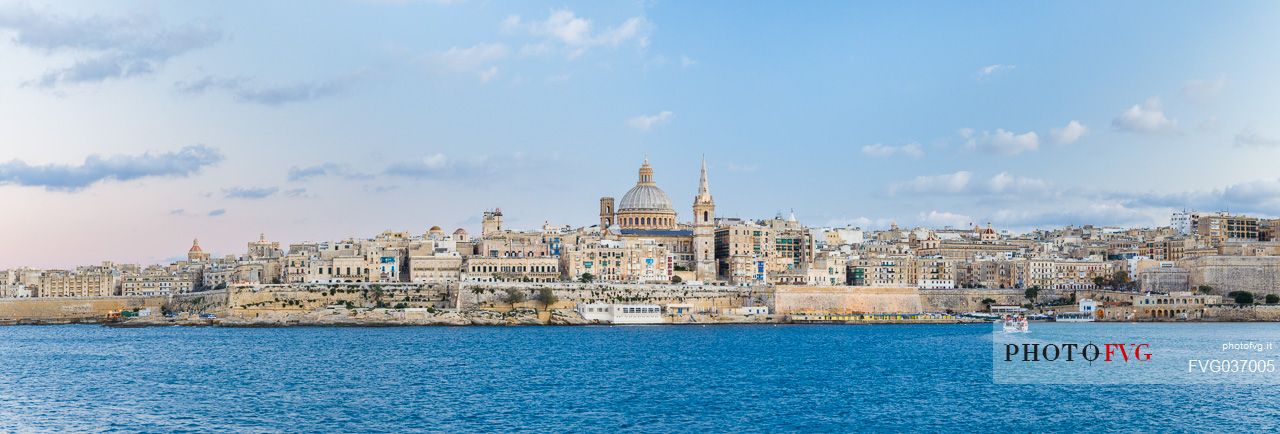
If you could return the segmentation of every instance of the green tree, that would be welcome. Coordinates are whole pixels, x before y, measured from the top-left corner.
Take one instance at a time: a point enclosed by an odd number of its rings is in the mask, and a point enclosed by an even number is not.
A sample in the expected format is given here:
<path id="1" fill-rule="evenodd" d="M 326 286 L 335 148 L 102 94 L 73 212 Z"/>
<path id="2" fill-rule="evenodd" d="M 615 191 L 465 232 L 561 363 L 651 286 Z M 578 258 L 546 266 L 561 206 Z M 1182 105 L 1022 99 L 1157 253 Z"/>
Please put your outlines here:
<path id="1" fill-rule="evenodd" d="M 1039 293 L 1041 289 L 1039 286 L 1032 286 L 1027 288 L 1024 292 L 1025 298 L 1032 302 L 1034 302 Z"/>
<path id="2" fill-rule="evenodd" d="M 552 289 L 547 287 L 539 288 L 536 298 L 539 302 L 543 304 L 545 310 L 549 310 L 549 306 L 554 304 L 559 300 Z"/>
<path id="3" fill-rule="evenodd" d="M 1229 293 L 1228 292 L 1227 296 L 1233 298 L 1236 304 L 1253 304 L 1255 300 L 1254 299 L 1254 294 L 1250 292 L 1246 291 L 1233 291 Z"/>
<path id="4" fill-rule="evenodd" d="M 1101 276 L 1095 276 L 1093 279 L 1096 288 L 1102 289 L 1106 286 L 1107 282 L 1105 278 Z"/>
<path id="5" fill-rule="evenodd" d="M 1275 304 L 1280 303 L 1280 295 L 1274 294 L 1267 294 L 1265 297 L 1265 303 L 1268 304 Z"/>
<path id="6" fill-rule="evenodd" d="M 673 275 L 671 279 L 671 283 L 675 284 L 679 284 L 683 281 L 681 277 L 677 275 Z"/>
<path id="7" fill-rule="evenodd" d="M 583 283 L 590 283 L 595 280 L 595 276 L 590 273 L 583 273 L 580 277 L 579 281 Z"/>
<path id="8" fill-rule="evenodd" d="M 1135 283 L 1131 278 L 1128 272 L 1123 270 L 1114 273 L 1110 278 L 1110 282 L 1113 287 L 1118 290 L 1132 290 Z"/>
<path id="9" fill-rule="evenodd" d="M 516 304 L 525 301 L 526 297 L 523 291 L 518 289 L 510 288 L 505 290 L 505 295 L 502 300 L 514 308 Z"/>
<path id="10" fill-rule="evenodd" d="M 984 298 L 981 302 L 986 310 L 990 311 L 990 306 L 996 302 L 994 299 L 990 298 Z"/>
<path id="11" fill-rule="evenodd" d="M 1213 289 L 1214 288 L 1208 285 L 1201 285 L 1197 288 L 1201 293 L 1206 294 L 1212 293 Z"/>

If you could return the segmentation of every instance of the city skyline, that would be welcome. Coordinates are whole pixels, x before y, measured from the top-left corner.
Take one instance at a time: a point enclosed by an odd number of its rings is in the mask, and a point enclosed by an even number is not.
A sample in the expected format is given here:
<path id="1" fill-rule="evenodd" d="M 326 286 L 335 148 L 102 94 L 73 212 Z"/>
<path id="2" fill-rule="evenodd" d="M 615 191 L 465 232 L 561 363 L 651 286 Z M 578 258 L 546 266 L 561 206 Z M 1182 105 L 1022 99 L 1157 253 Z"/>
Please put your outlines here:
<path id="1" fill-rule="evenodd" d="M 11 206 L 0 217 L 1 266 L 74 266 L 102 261 L 162 263 L 197 236 L 210 252 L 235 252 L 262 231 L 285 243 L 371 236 L 387 229 L 420 232 L 433 225 L 477 230 L 482 209 L 503 207 L 513 228 L 595 224 L 599 197 L 620 195 L 631 185 L 633 170 L 647 154 L 684 223 L 697 190 L 700 155 L 706 154 L 719 217 L 765 218 L 792 210 L 809 226 L 959 226 L 990 223 L 1017 231 L 1071 225 L 1167 226 L 1169 211 L 1185 208 L 1269 216 L 1280 214 L 1280 183 L 1270 163 L 1280 156 L 1279 111 L 1268 103 L 1280 96 L 1280 64 L 1251 52 L 1256 40 L 1280 37 L 1280 6 L 1271 3 L 1197 4 L 1131 3 L 1103 12 L 1089 3 L 1053 5 L 963 4 L 832 5 L 837 11 L 803 5 L 630 3 L 349 2 L 303 8 L 257 3 L 0 3 L 0 56 L 13 60 L 0 70 L 0 133 L 0 194 Z"/>

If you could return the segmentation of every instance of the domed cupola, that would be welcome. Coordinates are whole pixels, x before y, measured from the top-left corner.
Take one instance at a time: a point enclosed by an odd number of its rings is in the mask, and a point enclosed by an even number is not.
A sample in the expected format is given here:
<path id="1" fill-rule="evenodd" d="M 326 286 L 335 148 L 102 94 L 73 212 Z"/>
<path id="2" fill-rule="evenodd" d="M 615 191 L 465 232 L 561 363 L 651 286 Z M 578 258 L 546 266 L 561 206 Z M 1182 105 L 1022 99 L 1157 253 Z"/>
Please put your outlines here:
<path id="1" fill-rule="evenodd" d="M 639 178 L 635 186 L 628 191 L 622 198 L 617 207 L 617 223 L 624 229 L 670 229 L 676 226 L 676 213 L 667 195 L 654 181 L 654 173 L 646 158 L 639 170 Z"/>

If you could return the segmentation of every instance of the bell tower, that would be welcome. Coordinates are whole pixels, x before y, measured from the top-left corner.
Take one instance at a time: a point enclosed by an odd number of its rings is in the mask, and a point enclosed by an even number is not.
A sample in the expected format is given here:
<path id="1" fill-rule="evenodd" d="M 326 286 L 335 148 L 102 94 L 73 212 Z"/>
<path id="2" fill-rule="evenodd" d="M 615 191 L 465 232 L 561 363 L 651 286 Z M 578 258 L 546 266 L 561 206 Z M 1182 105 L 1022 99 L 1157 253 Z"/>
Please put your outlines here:
<path id="1" fill-rule="evenodd" d="M 607 231 L 610 227 L 614 225 L 615 217 L 614 198 L 610 197 L 602 197 L 600 200 L 600 228 L 602 232 Z"/>
<path id="2" fill-rule="evenodd" d="M 485 238 L 494 235 L 502 231 L 502 219 L 503 215 L 500 208 L 496 208 L 491 211 L 486 211 L 483 213 L 481 238 Z"/>
<path id="3" fill-rule="evenodd" d="M 698 280 L 705 282 L 717 280 L 717 264 L 715 256 L 715 214 L 715 204 L 709 190 L 706 162 L 703 157 L 701 168 L 701 173 L 698 194 L 693 202 L 694 226 L 693 242 L 695 265 L 695 275 Z"/>

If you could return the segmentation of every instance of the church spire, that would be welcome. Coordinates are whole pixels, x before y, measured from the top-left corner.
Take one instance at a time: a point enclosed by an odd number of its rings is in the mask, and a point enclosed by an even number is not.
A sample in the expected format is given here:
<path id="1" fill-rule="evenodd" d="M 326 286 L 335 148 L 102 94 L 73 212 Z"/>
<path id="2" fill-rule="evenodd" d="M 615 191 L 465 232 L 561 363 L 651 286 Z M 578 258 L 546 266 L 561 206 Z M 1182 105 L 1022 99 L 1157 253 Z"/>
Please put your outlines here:
<path id="1" fill-rule="evenodd" d="M 701 163 L 701 171 L 698 194 L 695 200 L 697 202 L 711 202 L 712 198 L 709 190 L 709 186 L 706 161 L 704 156 Z"/>

